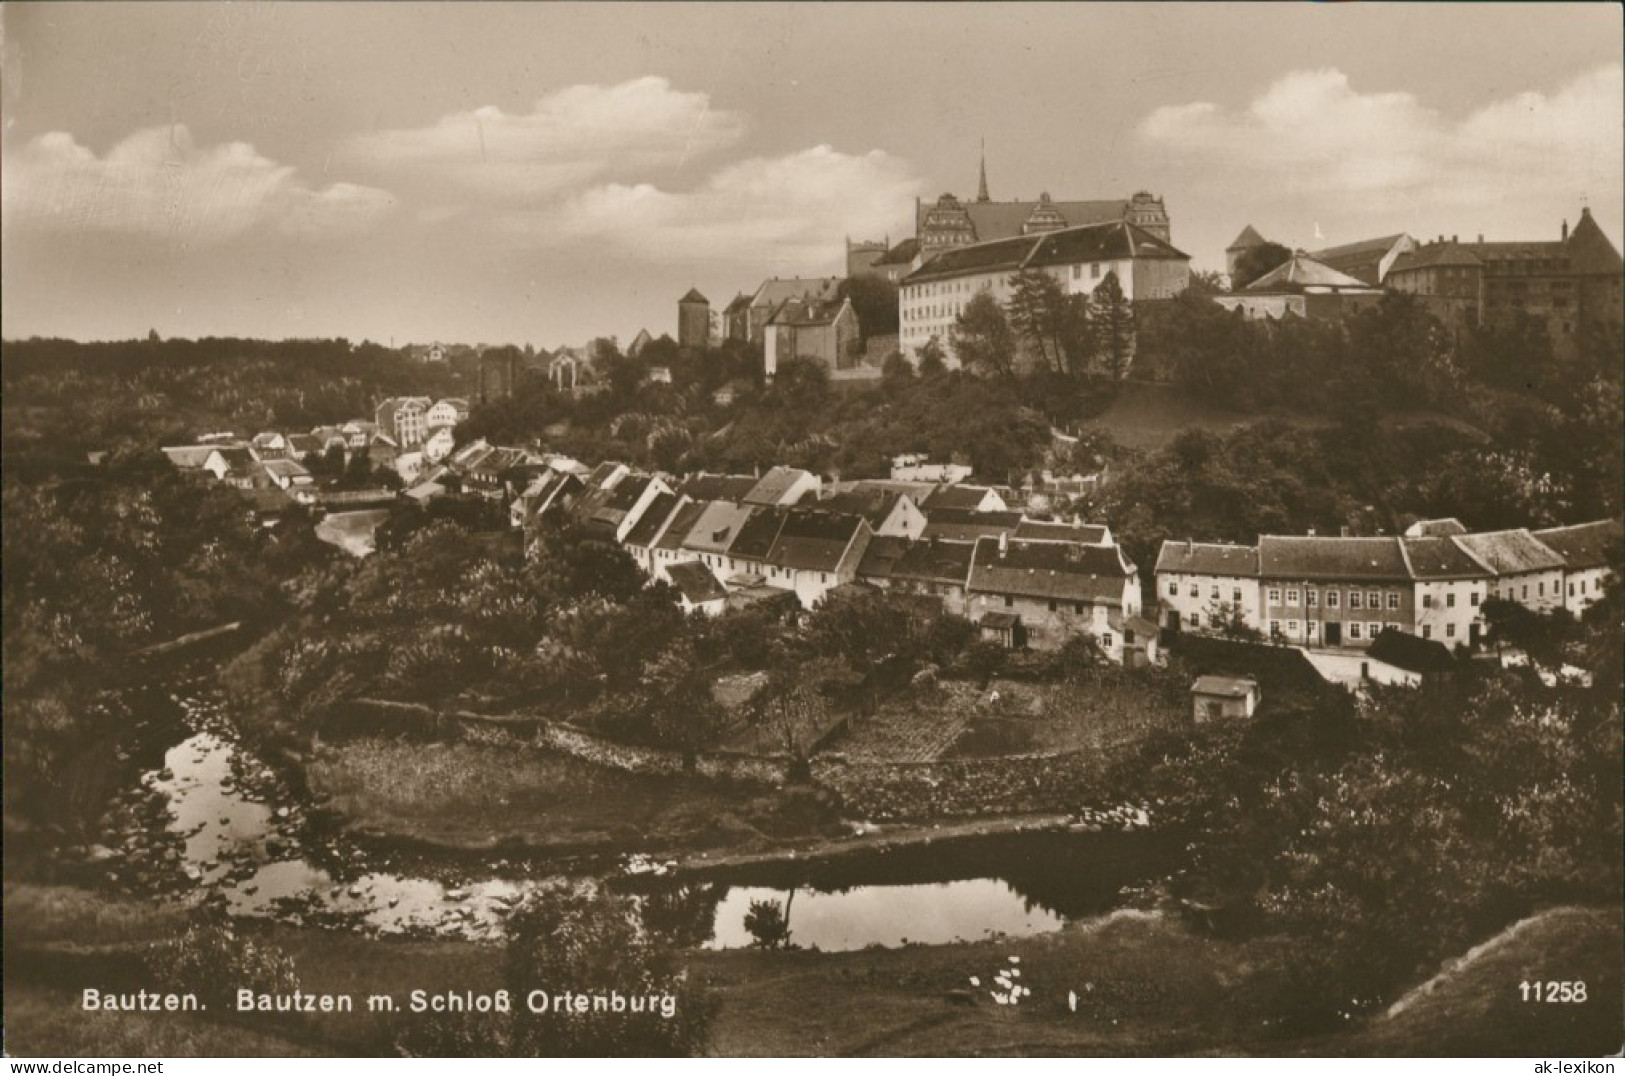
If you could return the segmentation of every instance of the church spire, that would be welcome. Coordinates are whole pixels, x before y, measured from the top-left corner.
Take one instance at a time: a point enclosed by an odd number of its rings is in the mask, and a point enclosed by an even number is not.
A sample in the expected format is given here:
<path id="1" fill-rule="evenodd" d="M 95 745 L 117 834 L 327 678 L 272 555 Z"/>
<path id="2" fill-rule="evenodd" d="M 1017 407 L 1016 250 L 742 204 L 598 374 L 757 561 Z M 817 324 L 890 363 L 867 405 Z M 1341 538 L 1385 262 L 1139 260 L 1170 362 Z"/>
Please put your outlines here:
<path id="1" fill-rule="evenodd" d="M 985 203 L 991 201 L 988 188 L 985 160 L 985 137 L 981 141 L 981 151 L 979 175 L 979 183 L 977 201 Z"/>

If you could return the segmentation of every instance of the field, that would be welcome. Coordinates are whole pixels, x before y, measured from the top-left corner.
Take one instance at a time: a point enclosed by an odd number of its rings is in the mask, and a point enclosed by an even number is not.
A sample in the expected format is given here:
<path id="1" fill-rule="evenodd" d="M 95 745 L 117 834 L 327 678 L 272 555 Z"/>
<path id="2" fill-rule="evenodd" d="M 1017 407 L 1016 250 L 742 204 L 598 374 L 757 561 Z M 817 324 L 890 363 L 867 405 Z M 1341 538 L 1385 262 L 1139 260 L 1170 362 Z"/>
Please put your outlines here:
<path id="1" fill-rule="evenodd" d="M 855 762 L 921 762 L 950 758 L 1061 754 L 1087 749 L 1104 754 L 1139 741 L 1155 730 L 1181 726 L 1185 716 L 1183 700 L 1168 697 L 1155 686 L 1142 681 L 1105 679 L 1093 684 L 1032 684 L 1009 680 L 993 680 L 985 690 L 963 681 L 943 681 L 933 689 L 912 689 L 888 701 L 873 716 L 857 719 L 832 748 Z"/>

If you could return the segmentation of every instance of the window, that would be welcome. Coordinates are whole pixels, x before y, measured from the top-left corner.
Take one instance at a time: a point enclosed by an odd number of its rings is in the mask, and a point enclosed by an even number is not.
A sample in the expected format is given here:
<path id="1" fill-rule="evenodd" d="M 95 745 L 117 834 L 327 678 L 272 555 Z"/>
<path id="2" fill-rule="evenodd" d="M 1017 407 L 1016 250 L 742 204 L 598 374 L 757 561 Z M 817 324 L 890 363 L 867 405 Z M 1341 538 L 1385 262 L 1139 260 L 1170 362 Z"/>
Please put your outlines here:
<path id="1" fill-rule="evenodd" d="M 1538 585 L 1538 595 L 1544 597 L 1545 593 L 1545 583 L 1541 581 Z"/>
<path id="2" fill-rule="evenodd" d="M 1296 589 L 1290 589 L 1286 591 L 1287 603 L 1290 606 L 1297 606 L 1299 603 L 1299 591 Z"/>
<path id="3" fill-rule="evenodd" d="M 1003 600 L 1005 607 L 1013 607 L 1013 596 L 1006 595 Z"/>
<path id="4" fill-rule="evenodd" d="M 1422 639 L 1431 639 L 1432 630 L 1432 626 L 1424 624 L 1422 628 Z"/>
<path id="5" fill-rule="evenodd" d="M 1232 602 L 1238 605 L 1242 602 L 1242 593 L 1241 588 L 1237 587 L 1232 590 Z"/>
<path id="6" fill-rule="evenodd" d="M 1048 611 L 1053 612 L 1057 612 L 1057 602 L 1052 599 L 1047 602 Z"/>
<path id="7" fill-rule="evenodd" d="M 1521 586 L 1521 596 L 1523 600 L 1527 600 L 1529 596 L 1527 583 Z"/>
<path id="8" fill-rule="evenodd" d="M 1422 600 L 1422 605 L 1424 609 L 1429 609 L 1434 607 L 1434 596 L 1431 594 L 1424 594 Z"/>
<path id="9" fill-rule="evenodd" d="M 1178 582 L 1170 581 L 1168 585 L 1168 595 L 1171 597 L 1178 597 Z"/>
<path id="10" fill-rule="evenodd" d="M 1479 606 L 1481 598 L 1480 594 L 1475 591 L 1469 594 L 1469 601 L 1471 606 L 1475 607 Z"/>
<path id="11" fill-rule="evenodd" d="M 1326 604 L 1328 608 L 1338 608 L 1340 603 L 1340 592 L 1334 590 L 1326 592 Z"/>
<path id="12" fill-rule="evenodd" d="M 1361 625 L 1357 622 L 1349 622 L 1348 627 L 1348 637 L 1352 640 L 1357 640 L 1361 638 Z"/>
<path id="13" fill-rule="evenodd" d="M 1445 626 L 1445 633 L 1447 637 L 1454 637 L 1456 633 L 1456 624 L 1453 622 L 1448 622 Z"/>
<path id="14" fill-rule="evenodd" d="M 1298 622 L 1295 620 L 1289 620 L 1287 623 L 1287 631 L 1289 635 L 1294 635 L 1298 634 Z"/>
<path id="15" fill-rule="evenodd" d="M 1400 598 L 1398 592 L 1390 592 L 1387 596 L 1387 608 L 1390 610 L 1398 610 L 1400 607 Z M 1450 599 L 1453 605 L 1453 594 Z"/>
<path id="16" fill-rule="evenodd" d="M 1074 265 L 1072 268 L 1072 278 L 1075 280 L 1081 279 L 1082 275 L 1082 265 Z"/>
<path id="17" fill-rule="evenodd" d="M 1317 635 L 1318 621 L 1310 621 L 1306 622 L 1306 633 L 1309 638 L 1313 638 Z"/>
<path id="18" fill-rule="evenodd" d="M 1569 597 L 1575 596 L 1575 590 L 1574 583 L 1570 581 L 1567 587 L 1567 593 Z"/>
<path id="19" fill-rule="evenodd" d="M 1270 623 L 1270 634 L 1273 636 L 1281 636 L 1281 622 L 1277 620 L 1272 620 Z"/>
<path id="20" fill-rule="evenodd" d="M 1076 602 L 1074 605 L 1074 612 L 1080 615 L 1085 612 L 1085 606 L 1083 602 Z"/>
<path id="21" fill-rule="evenodd" d="M 1189 614 L 1188 620 L 1191 627 L 1200 627 L 1200 613 L 1193 612 Z"/>
<path id="22" fill-rule="evenodd" d="M 1351 609 L 1362 609 L 1362 596 L 1360 592 L 1356 591 L 1351 591 L 1349 595 L 1349 602 L 1348 607 Z"/>
<path id="23" fill-rule="evenodd" d="M 1454 608 L 1456 605 L 1456 596 L 1454 592 L 1449 592 L 1446 596 L 1446 608 Z"/>
<path id="24" fill-rule="evenodd" d="M 1382 631 L 1382 624 L 1373 622 L 1367 625 L 1369 633 L 1369 638 L 1374 639 Z"/>
<path id="25" fill-rule="evenodd" d="M 1109 649 L 1113 646 L 1113 638 L 1112 633 L 1107 632 L 1101 634 L 1100 639 L 1102 647 Z"/>
<path id="26" fill-rule="evenodd" d="M 1314 608 L 1318 607 L 1319 597 L 1319 592 L 1314 590 L 1308 590 L 1305 592 L 1306 606 L 1310 608 Z"/>
<path id="27" fill-rule="evenodd" d="M 1199 598 L 1199 586 L 1193 583 L 1190 587 L 1189 594 L 1190 597 L 1195 598 Z"/>
<path id="28" fill-rule="evenodd" d="M 1268 600 L 1271 605 L 1279 605 L 1281 601 L 1281 593 L 1279 589 L 1270 589 L 1268 593 Z"/>
<path id="29" fill-rule="evenodd" d="M 1377 591 L 1372 591 L 1367 594 L 1368 604 L 1368 608 L 1375 609 L 1381 608 L 1381 593 Z"/>
<path id="30" fill-rule="evenodd" d="M 1210 587 L 1210 596 L 1211 600 L 1216 601 L 1220 600 L 1220 588 L 1216 583 Z"/>
<path id="31" fill-rule="evenodd" d="M 1094 263 L 1091 267 L 1093 279 L 1100 279 L 1102 275 L 1102 266 L 1098 263 Z"/>

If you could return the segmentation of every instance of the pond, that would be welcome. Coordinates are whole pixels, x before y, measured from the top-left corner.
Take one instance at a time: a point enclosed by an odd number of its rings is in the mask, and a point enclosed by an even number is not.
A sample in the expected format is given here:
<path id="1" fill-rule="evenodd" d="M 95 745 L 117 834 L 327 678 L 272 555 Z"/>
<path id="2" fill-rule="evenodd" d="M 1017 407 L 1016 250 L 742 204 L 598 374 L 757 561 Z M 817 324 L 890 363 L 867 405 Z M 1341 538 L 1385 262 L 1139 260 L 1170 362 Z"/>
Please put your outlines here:
<path id="1" fill-rule="evenodd" d="M 238 742 L 224 702 L 206 691 L 147 697 L 150 704 L 173 706 L 178 720 L 159 761 L 152 752 L 138 791 L 163 808 L 152 812 L 163 833 L 133 833 L 126 852 L 146 856 L 145 872 L 174 875 L 184 901 L 218 903 L 227 913 L 391 935 L 411 934 L 494 941 L 503 935 L 507 913 L 538 885 L 571 881 L 570 870 L 587 871 L 635 898 L 647 928 L 678 947 L 724 949 L 760 943 L 762 924 L 747 925 L 753 910 L 775 905 L 789 945 L 831 951 L 964 941 L 1047 932 L 1121 908 L 1168 864 L 1164 842 L 1151 833 L 1006 832 L 902 843 L 824 859 L 786 858 L 678 874 L 638 856 L 596 865 L 535 864 L 496 859 L 469 870 L 384 867 L 338 835 L 316 836 L 310 813 L 274 772 Z"/>

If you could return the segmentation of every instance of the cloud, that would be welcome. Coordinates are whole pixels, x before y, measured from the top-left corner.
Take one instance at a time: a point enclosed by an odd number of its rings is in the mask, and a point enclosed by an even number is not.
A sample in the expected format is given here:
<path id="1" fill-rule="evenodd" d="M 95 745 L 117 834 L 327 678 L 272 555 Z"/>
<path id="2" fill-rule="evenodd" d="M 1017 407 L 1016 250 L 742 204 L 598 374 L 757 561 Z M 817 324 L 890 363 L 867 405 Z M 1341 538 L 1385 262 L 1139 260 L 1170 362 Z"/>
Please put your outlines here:
<path id="1" fill-rule="evenodd" d="M 1461 119 L 1451 119 L 1405 92 L 1360 92 L 1340 70 L 1294 71 L 1275 82 L 1243 110 L 1230 110 L 1205 101 L 1154 110 L 1137 129 L 1141 140 L 1193 165 L 1224 170 L 1250 186 L 1264 180 L 1286 193 L 1310 193 L 1340 206 L 1378 197 L 1421 197 L 1434 204 L 1488 207 L 1516 198 L 1617 200 L 1625 189 L 1621 113 L 1625 79 L 1618 64 L 1577 76 L 1554 94 L 1522 93 L 1482 108 Z"/>
<path id="2" fill-rule="evenodd" d="M 842 235 L 879 236 L 898 221 L 899 209 L 917 195 L 922 185 L 903 161 L 878 150 L 855 156 L 821 145 L 783 156 L 749 159 L 723 167 L 691 191 L 666 191 L 650 184 L 605 184 L 565 201 L 556 210 L 516 222 L 529 238 L 552 241 L 591 240 L 646 259 L 673 262 L 698 260 L 778 265 L 804 265 L 840 257 Z"/>
<path id="3" fill-rule="evenodd" d="M 4 158 L 3 221 L 7 230 L 80 234 L 106 232 L 166 239 L 181 246 L 210 246 L 231 240 L 258 228 L 305 239 L 342 237 L 371 227 L 393 209 L 393 196 L 379 189 L 342 183 L 318 189 L 302 182 L 294 168 L 269 160 L 244 141 L 199 147 L 185 125 L 137 130 L 100 157 L 63 131 L 38 136 Z"/>
<path id="4" fill-rule="evenodd" d="M 737 113 L 712 108 L 707 94 L 674 90 L 665 78 L 646 77 L 611 86 L 574 85 L 542 97 L 528 113 L 511 114 L 492 106 L 456 113 L 425 127 L 378 132 L 357 136 L 348 147 L 351 160 L 384 169 L 397 180 L 412 175 L 455 185 L 481 195 L 521 201 L 543 200 L 603 178 L 658 167 L 677 167 L 698 156 L 736 143 L 744 134 L 744 119 Z"/>

